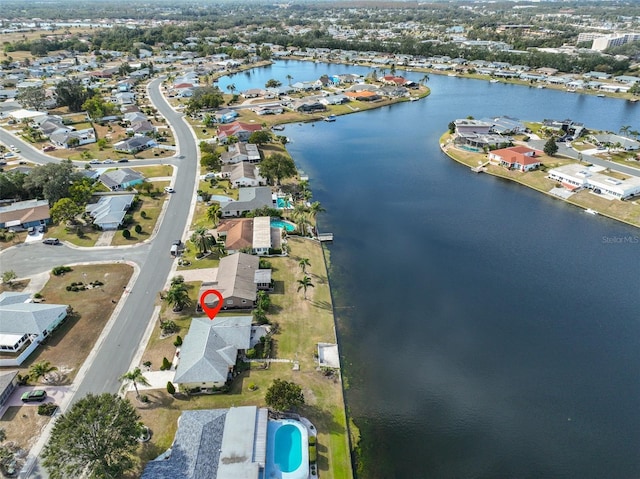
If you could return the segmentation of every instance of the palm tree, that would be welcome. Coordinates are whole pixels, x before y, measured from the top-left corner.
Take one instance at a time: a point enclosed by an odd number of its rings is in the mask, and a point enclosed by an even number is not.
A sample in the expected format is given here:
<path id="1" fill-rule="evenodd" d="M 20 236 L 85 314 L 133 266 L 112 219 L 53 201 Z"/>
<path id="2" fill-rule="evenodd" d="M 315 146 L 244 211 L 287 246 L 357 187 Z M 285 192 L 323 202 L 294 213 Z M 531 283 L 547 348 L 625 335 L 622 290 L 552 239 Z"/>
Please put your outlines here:
<path id="1" fill-rule="evenodd" d="M 293 79 L 293 77 L 289 74 L 285 76 L 288 81 L 288 85 L 291 86 L 291 82 Z"/>
<path id="2" fill-rule="evenodd" d="M 194 243 L 198 249 L 199 253 L 201 256 L 207 253 L 215 246 L 216 242 L 215 238 L 210 234 L 206 228 L 202 227 L 198 227 L 192 235 L 190 239 L 192 243 Z"/>
<path id="3" fill-rule="evenodd" d="M 140 396 L 137 385 L 140 384 L 146 386 L 150 386 L 150 384 L 141 371 L 137 366 L 134 370 L 127 373 L 121 376 L 120 380 L 133 384 L 136 392 L 136 397 L 139 398 Z"/>
<path id="4" fill-rule="evenodd" d="M 235 83 L 234 85 L 233 83 L 226 86 L 227 90 L 229 90 L 231 93 L 233 95 L 236 89 Z"/>
<path id="5" fill-rule="evenodd" d="M 424 85 L 428 82 L 430 78 L 428 74 L 425 73 L 423 77 L 421 78 L 420 83 Z"/>
<path id="6" fill-rule="evenodd" d="M 619 131 L 622 135 L 625 135 L 629 133 L 632 127 L 629 125 L 624 125 L 626 126 L 622 126 Z"/>
<path id="7" fill-rule="evenodd" d="M 218 203 L 214 203 L 210 206 L 209 206 L 206 212 L 206 216 L 209 221 L 212 221 L 214 229 L 216 227 L 217 227 L 219 219 L 220 219 L 221 211 L 220 206 Z"/>
<path id="8" fill-rule="evenodd" d="M 49 361 L 44 360 L 33 364 L 31 366 L 29 369 L 29 376 L 37 382 L 40 377 L 45 377 L 48 373 L 59 370 L 58 368 L 52 365 Z"/>
<path id="9" fill-rule="evenodd" d="M 326 211 L 318 201 L 316 201 L 311 204 L 309 208 L 309 212 L 314 219 L 316 218 L 317 214 Z"/>
<path id="10" fill-rule="evenodd" d="M 306 301 L 307 297 L 306 295 L 308 287 L 314 287 L 314 286 L 311 281 L 311 278 L 306 275 L 302 279 L 297 281 L 298 282 L 298 286 L 297 291 L 299 292 L 302 288 L 304 291 L 304 298 Z"/>
<path id="11" fill-rule="evenodd" d="M 291 214 L 291 218 L 296 224 L 299 234 L 305 235 L 305 227 L 309 222 L 307 215 L 308 211 L 306 206 L 302 204 L 296 204 Z"/>
<path id="12" fill-rule="evenodd" d="M 191 305 L 191 300 L 188 294 L 187 287 L 183 284 L 178 284 L 171 287 L 167 292 L 164 299 L 168 304 L 173 306 L 173 311 L 178 312 Z"/>
<path id="13" fill-rule="evenodd" d="M 298 263 L 299 266 L 304 274 L 306 275 L 306 267 L 311 265 L 309 259 L 307 258 L 301 258 Z"/>

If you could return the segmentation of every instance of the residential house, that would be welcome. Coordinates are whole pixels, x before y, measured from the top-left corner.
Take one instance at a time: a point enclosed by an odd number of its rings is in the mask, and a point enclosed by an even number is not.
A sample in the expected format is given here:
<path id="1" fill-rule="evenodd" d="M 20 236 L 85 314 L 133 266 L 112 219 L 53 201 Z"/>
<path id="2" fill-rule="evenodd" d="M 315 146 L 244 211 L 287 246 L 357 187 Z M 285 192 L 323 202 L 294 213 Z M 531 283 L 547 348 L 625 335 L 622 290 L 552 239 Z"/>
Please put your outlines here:
<path id="1" fill-rule="evenodd" d="M 270 217 L 256 217 L 254 218 L 222 219 L 217 228 L 218 237 L 224 241 L 226 251 L 231 254 L 243 251 L 250 251 L 252 254 L 261 255 L 269 254 L 272 249 L 281 249 L 281 234 L 280 229 L 271 226 Z"/>
<path id="2" fill-rule="evenodd" d="M 145 178 L 142 174 L 130 168 L 118 168 L 104 173 L 100 175 L 99 180 L 108 188 L 113 191 L 127 189 L 143 182 Z"/>
<path id="3" fill-rule="evenodd" d="M 254 187 L 266 185 L 266 179 L 259 175 L 259 170 L 257 166 L 248 162 L 240 162 L 233 164 L 223 166 L 221 172 L 223 178 L 228 178 L 232 188 L 250 187 Z"/>
<path id="4" fill-rule="evenodd" d="M 604 168 L 593 166 L 589 167 L 579 164 L 568 164 L 549 170 L 548 177 L 553 180 L 560 182 L 564 187 L 572 191 L 581 188 L 586 188 L 590 189 L 595 193 L 622 200 L 640 195 L 640 177 L 630 176 L 626 175 L 626 179 L 621 179 L 600 173 Z"/>
<path id="5" fill-rule="evenodd" d="M 101 196 L 97 203 L 87 205 L 85 211 L 93 218 L 93 224 L 97 225 L 103 230 L 115 230 L 121 225 L 127 212 L 134 201 L 135 195 L 131 194 L 125 195 L 115 195 Z"/>
<path id="6" fill-rule="evenodd" d="M 513 147 L 489 151 L 488 156 L 490 163 L 499 165 L 512 170 L 516 170 L 524 172 L 532 170 L 540 167 L 541 161 L 536 156 L 542 153 L 538 151 L 524 146 L 515 146 Z"/>
<path id="7" fill-rule="evenodd" d="M 253 132 L 262 130 L 262 126 L 260 124 L 250 123 L 246 123 L 238 121 L 231 122 L 233 123 L 218 126 L 218 138 L 221 143 L 226 143 L 229 137 L 234 136 L 240 141 L 244 142 L 248 141 L 249 137 Z"/>
<path id="8" fill-rule="evenodd" d="M 257 145 L 244 142 L 229 144 L 228 151 L 221 154 L 221 160 L 222 164 L 233 164 L 241 162 L 246 162 L 255 164 L 261 161 L 260 153 Z"/>
<path id="9" fill-rule="evenodd" d="M 224 303 L 222 309 L 252 309 L 255 305 L 258 288 L 256 280 L 256 272 L 259 268 L 259 257 L 239 252 L 220 259 L 217 275 L 215 281 L 203 283 L 198 297 L 208 289 L 216 289 L 222 294 Z M 205 303 L 210 307 L 217 305 L 218 301 L 216 296 L 210 295 L 205 299 Z M 200 310 L 200 303 L 196 307 Z"/>
<path id="10" fill-rule="evenodd" d="M 493 126 L 492 123 L 477 120 L 467 119 L 455 119 L 454 122 L 456 133 L 461 134 L 469 133 L 478 134 L 489 134 Z"/>
<path id="11" fill-rule="evenodd" d="M 0 207 L 0 228 L 8 228 L 25 229 L 34 226 L 44 225 L 50 223 L 50 214 L 48 200 L 42 200 L 32 199 L 13 203 L 9 205 Z"/>
<path id="12" fill-rule="evenodd" d="M 636 140 L 619 135 L 608 133 L 610 134 L 596 134 L 592 135 L 593 139 L 597 142 L 598 145 L 605 146 L 613 148 L 618 148 L 623 149 L 627 151 L 632 151 L 640 149 L 640 143 Z"/>
<path id="13" fill-rule="evenodd" d="M 365 90 L 361 90 L 357 91 L 345 91 L 344 94 L 346 96 L 350 99 L 360 101 L 376 101 L 381 99 L 381 96 L 377 93 L 373 91 Z"/>
<path id="14" fill-rule="evenodd" d="M 320 111 L 326 111 L 327 108 L 326 105 L 319 101 L 319 99 L 305 98 L 295 100 L 290 107 L 295 111 L 306 113 L 312 113 Z"/>
<path id="15" fill-rule="evenodd" d="M 7 371 L 0 371 L 0 409 L 2 409 L 3 405 L 9 398 L 18 385 L 18 370 L 11 370 Z"/>
<path id="16" fill-rule="evenodd" d="M 232 478 L 255 479 L 266 477 L 267 452 L 273 457 L 275 451 L 267 451 L 268 446 L 267 436 L 269 420 L 268 409 L 254 406 L 243 406 L 226 409 L 183 411 L 179 417 L 176 434 L 170 448 L 158 458 L 147 463 L 142 475 L 142 479 L 228 479 Z M 306 428 L 301 428 L 301 443 L 305 444 L 300 461 L 306 478 L 308 474 L 308 434 Z"/>
<path id="17" fill-rule="evenodd" d="M 214 117 L 218 123 L 225 124 L 233 122 L 238 116 L 237 111 L 229 109 L 222 109 L 215 112 Z"/>
<path id="18" fill-rule="evenodd" d="M 253 109 L 254 112 L 259 115 L 270 115 L 281 114 L 284 112 L 284 108 L 280 106 L 264 106 L 260 107 L 257 107 Z"/>
<path id="19" fill-rule="evenodd" d="M 150 121 L 146 120 L 136 121 L 131 123 L 127 130 L 128 132 L 132 132 L 134 135 L 141 136 L 145 136 L 153 134 L 156 132 L 156 128 Z"/>
<path id="20" fill-rule="evenodd" d="M 62 322 L 66 318 L 68 305 L 33 303 L 30 298 L 32 296 L 28 293 L 2 292 L 0 296 L 0 334 L 0 352 L 4 353 L 4 358 L 0 360 L 0 366 L 18 366 L 38 347 L 40 343 L 50 335 Z"/>
<path id="21" fill-rule="evenodd" d="M 149 148 L 157 146 L 157 142 L 152 138 L 142 135 L 144 136 L 135 136 L 119 142 L 115 143 L 113 147 L 115 151 L 127 153 L 132 154 L 142 151 Z"/>
<path id="22" fill-rule="evenodd" d="M 273 207 L 274 203 L 273 201 L 270 187 L 248 187 L 239 189 L 239 199 L 236 201 L 230 201 L 225 203 L 221 203 L 221 216 L 224 218 L 233 217 L 237 217 L 259 208 L 268 207 Z"/>
<path id="23" fill-rule="evenodd" d="M 238 356 L 250 348 L 252 316 L 223 316 L 219 315 L 212 321 L 207 317 L 197 317 L 193 318 L 180 350 L 180 358 L 173 381 L 179 386 L 180 391 L 210 391 L 214 388 L 222 387 L 233 377 L 233 373 Z"/>
<path id="24" fill-rule="evenodd" d="M 68 148 L 76 146 L 79 146 L 96 142 L 96 136 L 95 131 L 92 127 L 87 129 L 69 131 L 67 132 L 60 130 L 55 132 L 49 136 L 50 142 L 58 147 L 64 148 Z"/>

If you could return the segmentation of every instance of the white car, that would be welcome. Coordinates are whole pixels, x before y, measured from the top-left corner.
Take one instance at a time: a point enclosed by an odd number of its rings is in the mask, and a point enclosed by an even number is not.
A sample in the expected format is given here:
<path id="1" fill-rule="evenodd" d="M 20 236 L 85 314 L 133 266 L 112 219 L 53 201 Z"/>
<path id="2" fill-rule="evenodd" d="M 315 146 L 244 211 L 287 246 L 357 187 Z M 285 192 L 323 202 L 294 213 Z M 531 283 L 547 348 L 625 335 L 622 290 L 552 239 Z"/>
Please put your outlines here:
<path id="1" fill-rule="evenodd" d="M 100 161 L 96 159 L 91 159 L 93 160 L 89 161 L 89 164 L 100 164 Z"/>
<path id="2" fill-rule="evenodd" d="M 102 162 L 104 164 L 111 164 L 115 163 L 115 161 L 111 159 L 107 159 Z"/>
<path id="3" fill-rule="evenodd" d="M 165 192 L 169 193 L 173 193 L 176 191 L 171 187 L 165 187 L 164 190 Z"/>

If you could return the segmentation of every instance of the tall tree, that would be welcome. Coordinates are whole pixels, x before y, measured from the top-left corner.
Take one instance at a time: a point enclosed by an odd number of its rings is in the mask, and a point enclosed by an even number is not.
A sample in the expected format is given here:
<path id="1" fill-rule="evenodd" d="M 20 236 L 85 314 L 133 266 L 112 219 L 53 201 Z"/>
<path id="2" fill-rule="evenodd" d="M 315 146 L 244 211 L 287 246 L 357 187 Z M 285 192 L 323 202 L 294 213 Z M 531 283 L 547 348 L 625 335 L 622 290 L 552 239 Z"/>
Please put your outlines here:
<path id="1" fill-rule="evenodd" d="M 301 258 L 298 263 L 299 266 L 304 274 L 306 275 L 306 268 L 311 265 L 310 262 L 308 258 Z"/>
<path id="2" fill-rule="evenodd" d="M 43 197 L 53 204 L 61 198 L 68 196 L 70 187 L 72 183 L 81 179 L 82 175 L 74 169 L 71 161 L 64 161 L 60 163 L 51 163 L 33 168 L 31 172 L 24 180 L 24 188 L 30 193 L 32 197 Z"/>
<path id="3" fill-rule="evenodd" d="M 32 86 L 34 87 L 28 87 L 20 90 L 16 96 L 16 100 L 22 105 L 27 108 L 30 108 L 36 110 L 42 110 L 44 107 L 46 99 L 45 93 L 45 89 L 41 87 Z"/>
<path id="4" fill-rule="evenodd" d="M 207 208 L 206 215 L 207 219 L 212 222 L 214 228 L 217 227 L 221 214 L 221 209 L 219 203 L 213 203 Z"/>
<path id="5" fill-rule="evenodd" d="M 297 291 L 299 292 L 302 288 L 305 301 L 307 298 L 306 293 L 307 295 L 307 289 L 310 287 L 314 287 L 313 282 L 312 284 L 311 278 L 306 275 L 305 274 L 303 278 L 302 279 L 297 281 L 298 282 L 298 286 Z"/>
<path id="6" fill-rule="evenodd" d="M 271 386 L 269 386 L 265 395 L 265 401 L 268 406 L 278 411 L 286 411 L 300 406 L 304 404 L 304 396 L 301 387 L 295 383 L 276 378 L 273 382 Z"/>
<path id="7" fill-rule="evenodd" d="M 249 137 L 248 143 L 255 144 L 260 146 L 271 141 L 271 133 L 265 130 L 261 130 L 253 132 Z"/>
<path id="8" fill-rule="evenodd" d="M 132 383 L 135 389 L 136 393 L 136 397 L 139 398 L 140 396 L 139 391 L 137 385 L 140 384 L 145 386 L 149 386 L 150 384 L 140 369 L 137 367 L 131 371 L 127 372 L 126 374 L 122 375 L 120 379 L 126 383 Z"/>
<path id="9" fill-rule="evenodd" d="M 550 156 L 554 156 L 558 151 L 558 146 L 556 143 L 555 138 L 551 137 L 547 141 L 544 146 L 543 150 L 546 155 Z"/>
<path id="10" fill-rule="evenodd" d="M 309 207 L 309 212 L 314 220 L 318 214 L 319 213 L 326 211 L 319 201 L 314 201 Z"/>
<path id="11" fill-rule="evenodd" d="M 141 433 L 140 417 L 129 401 L 121 398 L 114 394 L 104 394 L 97 396 L 89 394 L 75 403 L 67 412 L 59 417 L 55 423 L 48 443 L 43 450 L 43 463 L 52 479 L 85 478 L 97 478 L 114 479 L 123 477 L 134 465 L 133 457 L 139 445 L 137 440 Z"/>
<path id="12" fill-rule="evenodd" d="M 260 174 L 264 177 L 271 183 L 279 184 L 282 179 L 291 177 L 296 174 L 296 168 L 292 158 L 279 153 L 274 153 L 263 160 L 259 165 Z"/>
<path id="13" fill-rule="evenodd" d="M 190 238 L 191 242 L 195 244 L 198 250 L 201 255 L 209 252 L 215 246 L 216 242 L 215 238 L 210 234 L 206 228 L 202 227 L 198 227 L 194 232 Z"/>
<path id="14" fill-rule="evenodd" d="M 86 100 L 92 96 L 90 92 L 86 90 L 86 89 L 79 80 L 69 79 L 68 80 L 64 80 L 58 83 L 56 87 L 57 100 L 58 106 L 67 106 L 71 112 L 77 112 L 82 111 L 82 106 Z"/>
<path id="15" fill-rule="evenodd" d="M 65 224 L 68 222 L 74 222 L 74 219 L 84 211 L 84 209 L 82 205 L 75 202 L 70 198 L 61 198 L 51 207 L 50 214 L 54 222 Z"/>

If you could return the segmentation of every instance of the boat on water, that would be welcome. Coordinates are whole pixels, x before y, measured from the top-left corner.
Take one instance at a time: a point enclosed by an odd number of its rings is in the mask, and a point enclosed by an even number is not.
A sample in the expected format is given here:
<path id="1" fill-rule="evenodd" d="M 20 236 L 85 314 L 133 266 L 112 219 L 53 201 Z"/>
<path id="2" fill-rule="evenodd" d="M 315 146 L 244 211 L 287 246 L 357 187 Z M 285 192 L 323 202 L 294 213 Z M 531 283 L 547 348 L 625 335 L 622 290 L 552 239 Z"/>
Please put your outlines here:
<path id="1" fill-rule="evenodd" d="M 500 81 L 497 79 L 492 79 L 491 78 L 490 83 L 497 83 Z"/>
<path id="2" fill-rule="evenodd" d="M 334 115 L 329 115 L 329 116 L 324 118 L 324 121 L 328 122 L 332 122 L 336 121 L 336 116 Z"/>
<path id="3" fill-rule="evenodd" d="M 282 125 L 273 125 L 271 129 L 275 131 L 282 131 L 286 128 Z"/>
<path id="4" fill-rule="evenodd" d="M 586 213 L 593 215 L 597 215 L 598 213 L 598 212 L 592 209 L 589 208 L 585 210 L 585 214 Z"/>
<path id="5" fill-rule="evenodd" d="M 410 96 L 409 99 L 409 101 L 418 101 L 419 99 L 419 97 Z"/>
<path id="6" fill-rule="evenodd" d="M 606 94 L 597 94 L 597 97 L 601 97 L 601 98 L 606 96 L 604 95 Z"/>
<path id="7" fill-rule="evenodd" d="M 546 87 L 543 85 L 538 85 L 537 88 L 539 89 L 543 89 Z"/>

